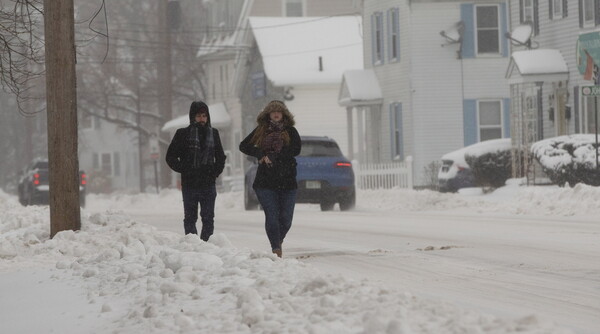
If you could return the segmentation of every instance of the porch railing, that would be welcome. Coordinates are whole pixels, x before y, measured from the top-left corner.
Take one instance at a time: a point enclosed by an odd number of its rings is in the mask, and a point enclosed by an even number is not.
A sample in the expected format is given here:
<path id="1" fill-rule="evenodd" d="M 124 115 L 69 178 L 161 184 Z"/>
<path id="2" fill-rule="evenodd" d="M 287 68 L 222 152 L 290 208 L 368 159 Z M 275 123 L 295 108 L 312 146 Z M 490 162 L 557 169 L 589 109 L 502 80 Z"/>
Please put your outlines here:
<path id="1" fill-rule="evenodd" d="M 413 189 L 413 160 L 411 156 L 408 156 L 404 161 L 400 162 L 369 164 L 360 164 L 357 160 L 353 161 L 356 185 L 360 189 L 380 189 L 403 188 Z"/>

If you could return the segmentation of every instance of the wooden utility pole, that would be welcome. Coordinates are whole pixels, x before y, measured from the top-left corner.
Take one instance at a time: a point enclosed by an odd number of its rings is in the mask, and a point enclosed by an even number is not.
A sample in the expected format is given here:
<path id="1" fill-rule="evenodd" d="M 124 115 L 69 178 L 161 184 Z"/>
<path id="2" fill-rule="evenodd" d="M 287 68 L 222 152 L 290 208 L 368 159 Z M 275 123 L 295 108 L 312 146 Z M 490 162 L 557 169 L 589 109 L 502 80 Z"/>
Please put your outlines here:
<path id="1" fill-rule="evenodd" d="M 62 230 L 79 230 L 81 226 L 79 199 L 79 181 L 77 115 L 74 28 L 74 7 L 73 0 L 44 0 L 45 59 L 46 71 L 46 85 L 48 141 L 50 208 L 51 237 Z"/>

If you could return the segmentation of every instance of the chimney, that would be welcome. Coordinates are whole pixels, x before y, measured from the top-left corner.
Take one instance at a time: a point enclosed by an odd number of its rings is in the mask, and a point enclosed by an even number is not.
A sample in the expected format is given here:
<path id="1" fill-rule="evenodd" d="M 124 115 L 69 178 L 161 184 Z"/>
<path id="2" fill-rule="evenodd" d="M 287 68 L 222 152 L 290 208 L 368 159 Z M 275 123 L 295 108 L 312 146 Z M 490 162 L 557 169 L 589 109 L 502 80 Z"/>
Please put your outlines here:
<path id="1" fill-rule="evenodd" d="M 323 65 L 322 56 L 319 56 L 318 61 L 319 59 L 319 71 L 322 72 L 323 70 Z"/>

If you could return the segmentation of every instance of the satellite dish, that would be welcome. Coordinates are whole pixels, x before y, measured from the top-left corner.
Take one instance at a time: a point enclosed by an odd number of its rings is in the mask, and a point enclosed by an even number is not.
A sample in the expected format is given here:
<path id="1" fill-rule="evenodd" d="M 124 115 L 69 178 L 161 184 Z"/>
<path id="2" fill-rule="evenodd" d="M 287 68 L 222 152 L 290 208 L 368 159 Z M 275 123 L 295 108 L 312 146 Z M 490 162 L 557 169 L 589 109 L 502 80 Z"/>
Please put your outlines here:
<path id="1" fill-rule="evenodd" d="M 511 40 L 511 45 L 522 46 L 526 46 L 529 50 L 531 47 L 531 38 L 533 34 L 533 29 L 531 24 L 527 23 L 522 25 L 515 27 L 512 32 L 506 33 L 505 37 Z"/>
<path id="2" fill-rule="evenodd" d="M 440 35 L 446 39 L 449 45 L 450 44 L 455 43 L 459 43 L 462 39 L 462 38 L 464 31 L 464 24 L 461 20 L 447 29 L 440 32 Z"/>

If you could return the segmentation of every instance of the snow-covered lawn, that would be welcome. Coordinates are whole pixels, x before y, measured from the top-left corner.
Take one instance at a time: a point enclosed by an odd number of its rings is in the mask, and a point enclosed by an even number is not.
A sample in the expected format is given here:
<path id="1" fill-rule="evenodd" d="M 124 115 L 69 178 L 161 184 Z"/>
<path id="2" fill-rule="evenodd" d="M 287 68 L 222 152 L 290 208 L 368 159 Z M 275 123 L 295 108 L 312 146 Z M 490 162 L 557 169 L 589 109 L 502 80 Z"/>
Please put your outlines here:
<path id="1" fill-rule="evenodd" d="M 49 240 L 48 207 L 21 207 L 15 197 L 0 193 L 0 333 L 390 333 L 570 333 L 574 332 L 591 333 L 600 328 L 589 322 L 576 329 L 556 324 L 546 317 L 524 312 L 488 313 L 493 308 L 477 309 L 464 307 L 464 301 L 448 302 L 410 289 L 419 285 L 403 284 L 400 289 L 374 273 L 374 280 L 336 270 L 325 270 L 323 262 L 313 261 L 315 249 L 299 246 L 311 225 L 331 221 L 331 229 L 347 221 L 346 231 L 326 243 L 329 251 L 346 247 L 343 238 L 364 233 L 363 223 L 383 212 L 383 220 L 368 225 L 386 234 L 393 218 L 425 213 L 448 214 L 455 219 L 465 214 L 464 226 L 470 226 L 475 214 L 495 232 L 499 220 L 485 218 L 488 214 L 500 217 L 572 218 L 593 223 L 600 213 L 600 189 L 581 185 L 574 188 L 543 187 L 520 187 L 515 183 L 484 196 L 477 189 L 464 190 L 462 194 L 444 194 L 428 191 L 389 190 L 359 192 L 357 211 L 346 213 L 320 213 L 316 206 L 299 206 L 283 261 L 267 252 L 264 231 L 249 230 L 247 236 L 236 232 L 251 224 L 261 224 L 261 212 L 243 212 L 240 193 L 225 193 L 218 196 L 216 233 L 207 244 L 194 236 L 183 236 L 178 221 L 163 222 L 174 227 L 162 228 L 161 221 L 181 214 L 181 196 L 177 190 L 164 190 L 161 194 L 119 195 L 90 195 L 83 214 L 81 232 L 66 231 Z M 350 269 L 364 258 L 353 253 L 364 250 L 371 255 L 391 253 L 401 254 L 405 249 L 426 253 L 430 245 L 434 252 L 444 246 L 453 247 L 463 245 L 435 244 L 387 246 L 384 236 L 367 240 L 338 259 L 347 259 Z M 599 227 L 589 223 L 590 229 L 564 234 L 591 254 L 600 255 Z M 575 276 L 592 291 L 598 291 L 599 264 L 582 259 L 580 264 L 590 265 Z M 398 220 L 407 232 L 436 235 L 437 231 L 417 230 L 420 225 Z M 516 233 L 502 236 L 505 240 L 525 238 Z M 507 248 L 503 257 L 521 256 Z M 400 266 L 400 275 L 410 277 L 409 266 L 404 275 Z M 458 261 L 465 259 L 463 253 L 457 252 Z M 456 275 L 459 269 L 440 274 Z M 546 227 L 539 233 L 556 232 Z M 497 290 L 481 291 L 484 299 L 486 294 Z M 458 241 L 462 231 L 455 231 Z M 537 227 L 530 226 L 533 235 Z"/>

